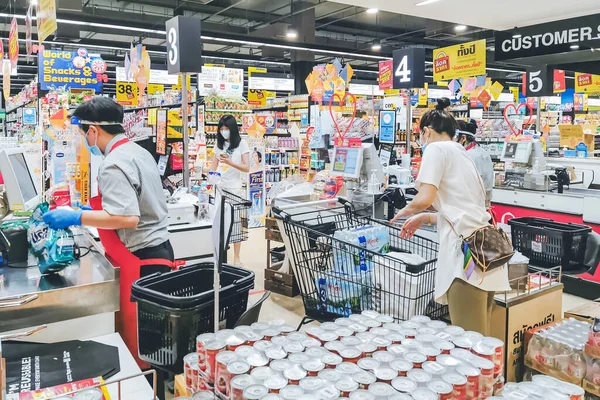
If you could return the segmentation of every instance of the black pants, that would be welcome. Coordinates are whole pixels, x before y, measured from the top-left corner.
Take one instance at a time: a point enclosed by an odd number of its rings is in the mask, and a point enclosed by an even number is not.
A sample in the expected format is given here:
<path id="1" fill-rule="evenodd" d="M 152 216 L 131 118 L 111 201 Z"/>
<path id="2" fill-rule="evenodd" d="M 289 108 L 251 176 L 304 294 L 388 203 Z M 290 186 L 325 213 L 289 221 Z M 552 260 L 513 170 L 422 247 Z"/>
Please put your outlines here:
<path id="1" fill-rule="evenodd" d="M 174 252 L 171 244 L 169 240 L 161 244 L 156 246 L 144 248 L 133 252 L 135 256 L 142 260 L 155 258 L 166 259 L 174 262 Z M 142 277 L 159 272 L 167 272 L 171 270 L 168 266 L 154 265 L 150 265 L 146 266 L 141 266 L 140 275 Z"/>

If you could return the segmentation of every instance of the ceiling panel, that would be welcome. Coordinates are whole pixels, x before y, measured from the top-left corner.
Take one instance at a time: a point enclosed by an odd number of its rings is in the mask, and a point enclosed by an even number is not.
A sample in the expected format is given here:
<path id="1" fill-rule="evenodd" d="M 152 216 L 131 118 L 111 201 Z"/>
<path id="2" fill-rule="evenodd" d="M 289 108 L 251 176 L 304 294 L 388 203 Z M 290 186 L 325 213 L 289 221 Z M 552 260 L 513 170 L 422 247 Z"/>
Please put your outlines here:
<path id="1" fill-rule="evenodd" d="M 415 6 L 420 0 L 369 0 L 368 6 L 395 13 L 414 16 L 496 30 L 504 30 L 513 28 L 575 17 L 600 13 L 600 0 L 578 0 L 574 1 L 554 0 L 442 0 L 424 6 Z M 365 0 L 333 0 L 338 3 L 365 7 Z"/>

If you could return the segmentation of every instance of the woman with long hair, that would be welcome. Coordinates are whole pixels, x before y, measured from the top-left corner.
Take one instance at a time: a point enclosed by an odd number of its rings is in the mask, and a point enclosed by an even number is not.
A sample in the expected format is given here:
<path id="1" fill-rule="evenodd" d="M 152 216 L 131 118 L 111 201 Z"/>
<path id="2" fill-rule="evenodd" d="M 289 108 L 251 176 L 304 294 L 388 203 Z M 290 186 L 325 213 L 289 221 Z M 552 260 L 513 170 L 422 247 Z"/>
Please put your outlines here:
<path id="1" fill-rule="evenodd" d="M 423 150 L 423 157 L 417 181 L 418 195 L 393 218 L 392 222 L 404 217 L 410 217 L 403 225 L 401 233 L 403 238 L 408 239 L 424 224 L 437 224 L 439 239 L 439 248 L 435 284 L 435 300 L 443 304 L 448 304 L 452 323 L 465 329 L 477 331 L 489 336 L 494 292 L 510 290 L 506 265 L 484 273 L 477 267 L 472 271 L 464 268 L 464 258 L 461 237 L 467 237 L 477 230 L 489 224 L 490 217 L 485 208 L 486 198 L 483 183 L 473 162 L 462 145 L 453 140 L 457 129 L 457 123 L 450 114 L 442 110 L 436 109 L 424 113 L 420 123 L 421 143 Z M 426 212 L 432 206 L 436 213 Z"/>
<path id="2" fill-rule="evenodd" d="M 210 167 L 210 171 L 217 171 L 221 173 L 221 182 L 219 186 L 223 189 L 240 197 L 246 198 L 246 192 L 243 190 L 242 179 L 249 170 L 250 166 L 249 157 L 249 147 L 246 141 L 241 138 L 238 125 L 236 119 L 231 115 L 224 115 L 219 122 L 217 130 L 217 143 L 214 149 L 214 157 Z M 234 265 L 241 266 L 242 264 L 240 257 L 241 247 L 241 242 L 234 242 Z M 239 214 L 234 217 L 239 219 Z"/>

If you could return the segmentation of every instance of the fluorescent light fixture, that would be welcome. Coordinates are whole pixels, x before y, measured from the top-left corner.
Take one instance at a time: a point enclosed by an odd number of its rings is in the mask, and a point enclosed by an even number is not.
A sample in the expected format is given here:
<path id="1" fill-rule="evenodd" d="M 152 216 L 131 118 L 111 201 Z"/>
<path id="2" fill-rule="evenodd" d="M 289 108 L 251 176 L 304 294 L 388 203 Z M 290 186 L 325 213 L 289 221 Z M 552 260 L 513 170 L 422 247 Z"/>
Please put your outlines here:
<path id="1" fill-rule="evenodd" d="M 368 8 L 366 11 L 367 14 L 376 14 L 379 10 L 376 8 Z"/>
<path id="2" fill-rule="evenodd" d="M 423 1 L 416 3 L 415 6 L 422 6 L 434 3 L 439 1 L 441 0 L 423 0 Z"/>
<path id="3" fill-rule="evenodd" d="M 287 27 L 286 33 L 286 37 L 292 39 L 294 39 L 298 37 L 298 31 L 291 25 Z"/>
<path id="4" fill-rule="evenodd" d="M 570 49 L 575 50 L 579 49 L 581 47 L 578 45 L 572 45 L 571 44 Z"/>
<path id="5" fill-rule="evenodd" d="M 374 51 L 378 51 L 382 49 L 381 43 L 378 39 L 377 41 L 373 42 L 371 49 Z"/>
<path id="6" fill-rule="evenodd" d="M 31 0 L 30 3 L 32 6 L 37 6 L 38 2 L 37 0 Z"/>
<path id="7" fill-rule="evenodd" d="M 522 36 L 522 34 L 518 33 L 514 33 L 512 37 L 515 38 L 521 38 Z"/>
<path id="8" fill-rule="evenodd" d="M 467 27 L 466 25 L 456 25 L 454 29 L 459 32 L 464 31 L 468 28 Z"/>

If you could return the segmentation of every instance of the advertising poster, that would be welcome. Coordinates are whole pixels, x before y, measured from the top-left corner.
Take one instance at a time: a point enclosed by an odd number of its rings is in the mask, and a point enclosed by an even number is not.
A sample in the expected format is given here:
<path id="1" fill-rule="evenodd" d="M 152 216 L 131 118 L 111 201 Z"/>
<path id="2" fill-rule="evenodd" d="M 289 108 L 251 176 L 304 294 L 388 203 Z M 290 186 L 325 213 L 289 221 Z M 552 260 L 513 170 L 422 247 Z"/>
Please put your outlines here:
<path id="1" fill-rule="evenodd" d="M 392 89 L 393 87 L 393 76 L 392 72 L 393 66 L 393 60 L 385 60 L 383 61 L 379 61 L 379 75 L 378 79 L 379 83 L 379 89 L 383 90 Z"/>
<path id="2" fill-rule="evenodd" d="M 240 69 L 226 68 L 222 67 L 202 66 L 202 73 L 198 74 L 198 88 L 200 96 L 207 96 L 215 92 L 220 95 L 236 97 L 240 97 L 243 95 L 244 83 L 244 70 Z"/>
<path id="3" fill-rule="evenodd" d="M 39 53 L 38 58 L 38 72 L 41 90 L 49 90 L 53 88 L 63 87 L 67 89 L 84 89 L 95 90 L 98 94 L 102 88 L 102 83 L 97 79 L 97 75 L 92 68 L 92 64 L 98 61 L 98 59 L 89 59 L 87 52 L 83 47 L 76 52 L 57 50 L 45 50 Z"/>
<path id="4" fill-rule="evenodd" d="M 55 0 L 38 0 L 36 8 L 36 12 L 37 32 L 39 44 L 41 44 L 49 36 L 57 30 L 56 8 L 56 4 Z"/>
<path id="5" fill-rule="evenodd" d="M 433 50 L 433 63 L 434 81 L 477 76 L 486 74 L 486 40 L 475 41 Z"/>
<path id="6" fill-rule="evenodd" d="M 566 89 L 566 80 L 565 71 L 563 70 L 555 69 L 554 72 L 554 85 L 553 89 L 554 93 L 561 93 L 565 91 Z"/>
<path id="7" fill-rule="evenodd" d="M 166 148 L 167 126 L 167 109 L 158 109 L 156 117 L 156 153 L 162 155 L 166 155 Z"/>
<path id="8" fill-rule="evenodd" d="M 36 108 L 34 107 L 27 107 L 23 109 L 23 118 L 22 120 L 24 125 L 36 125 L 37 123 L 36 112 Z"/>
<path id="9" fill-rule="evenodd" d="M 11 67 L 13 69 L 17 67 L 19 51 L 18 38 L 18 26 L 16 17 L 13 17 L 10 27 L 8 44 L 9 56 Z"/>
<path id="10" fill-rule="evenodd" d="M 418 106 L 427 106 L 428 102 L 428 83 L 425 83 L 425 84 L 424 88 L 420 88 L 418 91 Z"/>
<path id="11" fill-rule="evenodd" d="M 392 144 L 395 143 L 396 131 L 396 110 L 381 110 L 380 113 L 379 138 L 380 143 L 388 143 Z"/>
<path id="12" fill-rule="evenodd" d="M 600 93 L 600 75 L 596 75 L 585 73 L 579 73 L 575 72 L 575 93 Z"/>
<path id="13" fill-rule="evenodd" d="M 252 204 L 249 213 L 249 228 L 263 227 L 265 223 L 266 208 L 265 191 L 265 150 L 262 138 L 255 138 L 250 141 L 250 170 L 248 174 L 248 198 Z"/>

